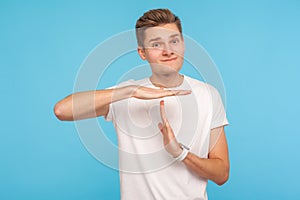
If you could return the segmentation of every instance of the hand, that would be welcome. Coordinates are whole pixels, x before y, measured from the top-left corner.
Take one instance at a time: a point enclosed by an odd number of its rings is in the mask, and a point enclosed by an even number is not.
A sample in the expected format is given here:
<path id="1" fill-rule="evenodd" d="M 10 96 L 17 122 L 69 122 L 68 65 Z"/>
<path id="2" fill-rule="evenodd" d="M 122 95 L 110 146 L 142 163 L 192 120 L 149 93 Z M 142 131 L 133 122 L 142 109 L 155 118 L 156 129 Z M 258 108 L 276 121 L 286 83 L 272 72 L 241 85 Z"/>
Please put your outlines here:
<path id="1" fill-rule="evenodd" d="M 173 131 L 166 117 L 166 115 L 164 107 L 164 103 L 163 99 L 160 103 L 160 110 L 162 121 L 162 123 L 159 123 L 158 126 L 160 130 L 163 135 L 163 139 L 165 148 L 167 152 L 171 154 L 174 158 L 178 157 L 182 152 L 183 151 L 180 145 L 177 141 Z"/>
<path id="2" fill-rule="evenodd" d="M 140 99 L 145 99 L 143 100 L 150 99 L 155 99 L 164 97 L 168 96 L 183 95 L 187 95 L 191 93 L 191 90 L 165 90 L 162 88 L 158 89 L 148 88 L 150 87 L 136 86 L 129 86 L 133 88 L 132 97 L 134 97 Z"/>

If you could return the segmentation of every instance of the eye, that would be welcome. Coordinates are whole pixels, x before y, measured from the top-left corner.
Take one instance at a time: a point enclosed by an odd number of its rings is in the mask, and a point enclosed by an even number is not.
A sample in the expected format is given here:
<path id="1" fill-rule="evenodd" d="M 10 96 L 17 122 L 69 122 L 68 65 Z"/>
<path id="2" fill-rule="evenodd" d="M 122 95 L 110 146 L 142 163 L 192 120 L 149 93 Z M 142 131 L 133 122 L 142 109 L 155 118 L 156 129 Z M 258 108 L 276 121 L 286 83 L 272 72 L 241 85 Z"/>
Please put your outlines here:
<path id="1" fill-rule="evenodd" d="M 179 43 L 179 39 L 174 39 L 170 42 L 173 44 L 175 44 Z"/>
<path id="2" fill-rule="evenodd" d="M 160 43 L 154 43 L 153 42 L 152 47 L 156 48 L 160 47 Z"/>

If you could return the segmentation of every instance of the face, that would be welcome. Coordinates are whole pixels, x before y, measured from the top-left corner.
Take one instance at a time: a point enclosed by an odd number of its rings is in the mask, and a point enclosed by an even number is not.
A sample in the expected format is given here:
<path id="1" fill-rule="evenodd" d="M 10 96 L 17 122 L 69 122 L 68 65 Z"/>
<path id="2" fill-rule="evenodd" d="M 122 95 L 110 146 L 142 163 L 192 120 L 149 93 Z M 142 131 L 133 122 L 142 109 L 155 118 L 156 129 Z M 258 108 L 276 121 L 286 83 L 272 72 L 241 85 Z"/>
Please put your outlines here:
<path id="1" fill-rule="evenodd" d="M 159 26 L 149 28 L 145 30 L 144 47 L 138 47 L 138 52 L 141 58 L 148 61 L 152 69 L 152 73 L 161 74 L 178 73 L 182 66 L 184 59 L 184 42 L 182 37 L 175 23 L 170 23 L 172 24 L 167 24 Z"/>

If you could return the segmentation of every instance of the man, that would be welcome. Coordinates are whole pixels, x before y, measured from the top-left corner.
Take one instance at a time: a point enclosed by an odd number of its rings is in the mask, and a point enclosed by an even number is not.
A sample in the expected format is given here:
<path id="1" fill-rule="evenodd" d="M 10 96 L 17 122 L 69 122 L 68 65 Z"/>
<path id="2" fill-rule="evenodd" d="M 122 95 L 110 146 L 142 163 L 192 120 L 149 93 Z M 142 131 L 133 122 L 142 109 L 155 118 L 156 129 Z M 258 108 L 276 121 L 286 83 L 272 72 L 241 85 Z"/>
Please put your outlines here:
<path id="1" fill-rule="evenodd" d="M 228 124 L 222 101 L 217 91 L 210 85 L 183 75 L 179 73 L 184 61 L 184 43 L 180 19 L 167 9 L 155 9 L 147 12 L 136 22 L 136 32 L 138 43 L 138 52 L 141 58 L 149 62 L 152 72 L 151 77 L 136 81 L 130 80 L 109 89 L 83 92 L 72 94 L 56 104 L 54 111 L 59 120 L 77 120 L 100 116 L 104 116 L 107 121 L 113 120 L 118 136 L 120 168 L 121 199 L 207 199 L 206 188 L 208 178 L 221 186 L 228 180 L 229 170 L 228 148 L 224 131 L 224 126 Z"/>

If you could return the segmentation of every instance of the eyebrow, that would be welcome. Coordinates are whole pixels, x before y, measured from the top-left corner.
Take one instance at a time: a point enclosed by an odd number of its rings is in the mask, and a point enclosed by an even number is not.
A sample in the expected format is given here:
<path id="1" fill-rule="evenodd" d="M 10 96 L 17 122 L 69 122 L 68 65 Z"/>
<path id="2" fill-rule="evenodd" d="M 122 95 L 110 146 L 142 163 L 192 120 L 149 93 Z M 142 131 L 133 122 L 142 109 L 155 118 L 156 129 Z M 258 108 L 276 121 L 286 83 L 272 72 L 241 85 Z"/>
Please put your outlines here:
<path id="1" fill-rule="evenodd" d="M 157 41 L 163 38 L 159 37 L 155 37 L 157 38 L 150 39 L 149 42 Z M 170 38 L 173 38 L 180 35 L 176 33 L 176 34 L 171 35 Z"/>

